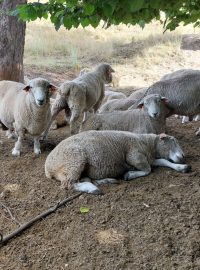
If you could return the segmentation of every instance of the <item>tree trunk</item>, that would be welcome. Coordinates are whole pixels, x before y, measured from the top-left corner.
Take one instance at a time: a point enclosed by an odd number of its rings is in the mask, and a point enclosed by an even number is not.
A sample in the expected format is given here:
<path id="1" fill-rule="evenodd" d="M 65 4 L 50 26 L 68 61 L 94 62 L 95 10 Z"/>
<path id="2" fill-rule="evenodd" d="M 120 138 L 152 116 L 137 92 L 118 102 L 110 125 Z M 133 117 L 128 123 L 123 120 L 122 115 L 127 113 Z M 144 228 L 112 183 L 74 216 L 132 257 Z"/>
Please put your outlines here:
<path id="1" fill-rule="evenodd" d="M 7 15 L 8 11 L 14 9 L 17 5 L 24 4 L 28 1 L 25 0 L 1 0 L 0 3 L 0 80 L 10 80 L 20 82 L 24 82 L 23 63 L 24 48 L 25 40 L 25 33 L 26 23 L 18 21 L 17 17 Z"/>

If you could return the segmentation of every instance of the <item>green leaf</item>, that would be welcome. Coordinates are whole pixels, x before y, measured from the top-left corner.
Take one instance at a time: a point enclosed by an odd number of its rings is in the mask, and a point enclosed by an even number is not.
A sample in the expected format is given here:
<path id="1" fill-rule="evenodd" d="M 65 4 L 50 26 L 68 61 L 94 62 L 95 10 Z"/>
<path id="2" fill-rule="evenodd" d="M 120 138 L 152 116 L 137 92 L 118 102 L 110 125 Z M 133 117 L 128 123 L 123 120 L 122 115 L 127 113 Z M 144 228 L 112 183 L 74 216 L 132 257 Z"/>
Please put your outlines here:
<path id="1" fill-rule="evenodd" d="M 159 0 L 153 0 L 149 1 L 151 7 L 157 9 L 159 9 L 161 6 L 161 1 Z"/>
<path id="2" fill-rule="evenodd" d="M 65 15 L 63 19 L 63 23 L 64 25 L 67 29 L 71 29 L 73 24 L 73 23 L 70 16 L 69 15 Z"/>
<path id="3" fill-rule="evenodd" d="M 80 212 L 83 213 L 88 213 L 90 209 L 87 207 L 80 207 Z"/>
<path id="4" fill-rule="evenodd" d="M 85 15 L 92 15 L 95 9 L 95 8 L 92 4 L 88 3 L 87 2 L 84 6 L 84 11 Z"/>
<path id="5" fill-rule="evenodd" d="M 133 12 L 139 11 L 142 7 L 143 9 L 144 1 L 145 0 L 132 0 L 131 2 L 130 0 L 128 6 L 130 7 L 130 11 Z"/>
<path id="6" fill-rule="evenodd" d="M 140 20 L 138 23 L 141 28 L 144 29 L 145 25 L 145 21 L 144 20 Z"/>
<path id="7" fill-rule="evenodd" d="M 88 26 L 90 24 L 90 20 L 87 18 L 83 18 L 85 19 L 81 19 L 81 25 L 84 27 Z"/>
<path id="8" fill-rule="evenodd" d="M 48 14 L 49 13 L 45 12 L 42 17 L 45 19 L 48 19 Z"/>
<path id="9" fill-rule="evenodd" d="M 104 13 L 107 17 L 111 17 L 113 13 L 114 9 L 111 5 L 107 4 L 105 4 L 103 8 Z"/>

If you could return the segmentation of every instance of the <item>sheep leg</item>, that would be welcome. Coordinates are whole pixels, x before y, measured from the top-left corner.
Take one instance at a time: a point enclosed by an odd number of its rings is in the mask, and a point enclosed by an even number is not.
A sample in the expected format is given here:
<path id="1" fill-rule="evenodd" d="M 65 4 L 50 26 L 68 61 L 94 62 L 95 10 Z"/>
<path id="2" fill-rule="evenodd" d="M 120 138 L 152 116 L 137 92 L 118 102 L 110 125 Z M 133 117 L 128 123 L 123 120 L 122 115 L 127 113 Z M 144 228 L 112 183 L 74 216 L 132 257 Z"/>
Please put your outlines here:
<path id="1" fill-rule="evenodd" d="M 16 133 L 18 137 L 18 138 L 17 142 L 16 142 L 14 147 L 12 151 L 12 155 L 15 156 L 20 156 L 20 155 L 22 144 L 24 137 L 24 131 L 21 130 L 17 132 L 16 130 Z"/>
<path id="2" fill-rule="evenodd" d="M 51 116 L 50 120 L 49 121 L 48 125 L 46 129 L 42 135 L 41 139 L 43 140 L 47 139 L 48 133 L 53 122 L 58 114 L 61 110 L 65 109 L 66 105 L 64 101 L 62 100 L 64 99 L 59 99 L 59 100 L 55 102 L 54 106 L 52 107 Z"/>
<path id="3" fill-rule="evenodd" d="M 83 117 L 84 115 L 82 112 L 78 117 L 78 118 L 70 122 L 70 134 L 73 135 L 79 133 L 80 128 L 83 121 Z"/>
<path id="4" fill-rule="evenodd" d="M 93 184 L 91 182 L 87 181 L 83 182 L 75 183 L 73 186 L 73 187 L 76 191 L 83 192 L 95 195 L 101 195 L 103 194 L 101 190 Z M 81 180 L 83 180 L 82 178 Z"/>
<path id="5" fill-rule="evenodd" d="M 153 166 L 157 166 L 168 167 L 173 169 L 179 172 L 181 172 L 185 173 L 191 170 L 191 166 L 190 166 L 186 164 L 179 164 L 173 163 L 165 159 L 156 159 L 153 164 Z"/>
<path id="6" fill-rule="evenodd" d="M 95 180 L 95 182 L 97 185 L 106 184 L 119 184 L 119 181 L 117 179 L 113 178 L 107 178 L 103 179 Z"/>
<path id="7" fill-rule="evenodd" d="M 148 162 L 146 158 L 143 154 L 137 153 L 139 154 L 133 154 L 129 153 L 126 158 L 127 164 L 133 166 L 131 167 L 138 169 L 136 170 L 131 170 L 124 174 L 124 180 L 128 181 L 136 178 L 148 175 L 151 171 L 151 167 Z"/>
<path id="8" fill-rule="evenodd" d="M 93 107 L 94 112 L 95 114 L 100 107 L 102 103 L 103 97 L 104 99 L 104 95 L 105 94 L 101 95 L 100 99 L 98 101 Z"/>
<path id="9" fill-rule="evenodd" d="M 12 131 L 14 130 L 9 128 L 6 132 L 6 135 L 8 139 L 16 139 L 16 136 L 14 132 Z"/>
<path id="10" fill-rule="evenodd" d="M 35 137 L 34 140 L 34 153 L 37 155 L 41 154 L 40 146 L 40 142 L 39 137 Z"/>
<path id="11" fill-rule="evenodd" d="M 133 179 L 145 176 L 150 174 L 151 171 L 128 171 L 124 176 L 124 180 L 127 181 L 133 180 Z"/>
<path id="12" fill-rule="evenodd" d="M 194 117 L 194 121 L 199 121 L 200 119 L 200 115 L 199 114 L 195 116 Z"/>

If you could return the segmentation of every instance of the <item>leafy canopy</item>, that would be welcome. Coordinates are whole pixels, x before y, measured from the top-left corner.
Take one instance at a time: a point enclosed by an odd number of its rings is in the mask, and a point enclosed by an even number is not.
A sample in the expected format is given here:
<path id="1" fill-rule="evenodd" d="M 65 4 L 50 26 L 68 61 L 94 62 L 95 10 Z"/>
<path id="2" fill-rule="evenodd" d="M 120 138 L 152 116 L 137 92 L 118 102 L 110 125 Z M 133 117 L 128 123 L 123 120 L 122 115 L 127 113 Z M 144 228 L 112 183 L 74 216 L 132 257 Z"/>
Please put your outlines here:
<path id="1" fill-rule="evenodd" d="M 19 6 L 16 10 L 11 13 L 14 15 L 18 15 L 24 21 L 32 21 L 38 18 L 43 18 L 47 19 L 50 14 L 50 21 L 55 25 L 56 30 L 58 30 L 62 24 L 67 29 L 81 25 L 85 27 L 91 24 L 94 28 L 98 26 L 101 20 L 105 21 L 104 26 L 108 27 L 111 25 L 117 25 L 121 23 L 128 24 L 139 24 L 142 28 L 153 19 L 160 20 L 163 24 L 165 29 L 174 30 L 181 22 L 185 25 L 192 23 L 196 26 L 200 26 L 200 1 L 198 0 L 141 0 L 50 0 L 40 4 L 40 1 Z M 165 13 L 165 21 L 161 21 L 161 11 Z"/>

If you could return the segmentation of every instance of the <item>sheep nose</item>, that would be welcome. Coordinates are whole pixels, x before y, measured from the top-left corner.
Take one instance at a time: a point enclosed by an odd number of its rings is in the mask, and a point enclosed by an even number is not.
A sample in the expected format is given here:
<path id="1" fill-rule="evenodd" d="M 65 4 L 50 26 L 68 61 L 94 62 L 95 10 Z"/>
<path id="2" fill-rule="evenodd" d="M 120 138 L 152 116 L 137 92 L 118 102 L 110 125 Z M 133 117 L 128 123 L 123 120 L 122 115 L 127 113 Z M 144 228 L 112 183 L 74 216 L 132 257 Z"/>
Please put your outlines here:
<path id="1" fill-rule="evenodd" d="M 39 105 L 43 105 L 44 101 L 44 99 L 37 99 Z"/>
<path id="2" fill-rule="evenodd" d="M 184 154 L 180 154 L 178 155 L 179 161 L 179 162 L 184 163 L 185 161 L 185 155 Z"/>
<path id="3" fill-rule="evenodd" d="M 158 114 L 158 112 L 152 114 L 154 115 L 152 116 L 156 117 Z"/>

